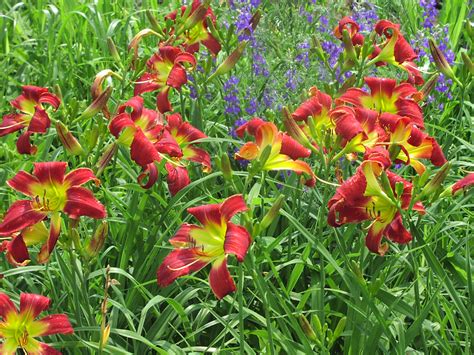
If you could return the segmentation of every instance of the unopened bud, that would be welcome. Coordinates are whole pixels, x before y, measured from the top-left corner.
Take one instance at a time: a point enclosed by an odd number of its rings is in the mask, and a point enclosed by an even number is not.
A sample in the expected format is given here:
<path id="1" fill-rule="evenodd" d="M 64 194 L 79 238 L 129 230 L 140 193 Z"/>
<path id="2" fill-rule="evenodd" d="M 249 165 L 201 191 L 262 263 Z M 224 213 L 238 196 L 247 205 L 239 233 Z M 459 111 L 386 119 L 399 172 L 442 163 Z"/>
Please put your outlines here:
<path id="1" fill-rule="evenodd" d="M 212 80 L 215 76 L 223 75 L 224 74 L 229 72 L 236 64 L 242 55 L 248 43 L 248 41 L 242 41 L 234 51 L 222 62 L 213 74 L 209 77 L 208 81 Z"/>
<path id="2" fill-rule="evenodd" d="M 456 81 L 458 81 L 451 67 L 447 61 L 446 58 L 442 52 L 432 39 L 429 39 L 429 43 L 430 51 L 432 55 L 434 61 L 439 71 L 446 75 L 448 77 Z"/>
<path id="3" fill-rule="evenodd" d="M 451 167 L 451 163 L 447 162 L 441 168 L 435 175 L 424 187 L 421 192 L 420 197 L 421 198 L 425 197 L 436 196 L 437 192 L 439 192 L 442 184 L 447 176 Z"/>
<path id="4" fill-rule="evenodd" d="M 161 28 L 157 20 L 153 14 L 152 14 L 150 10 L 147 9 L 145 13 L 150 23 L 153 30 L 157 32 L 161 32 L 162 29 Z"/>
<path id="5" fill-rule="evenodd" d="M 79 155 L 84 153 L 84 151 L 78 140 L 74 136 L 68 129 L 64 124 L 58 121 L 56 124 L 56 129 L 58 136 L 66 151 L 68 153 L 72 155 Z"/>
<path id="6" fill-rule="evenodd" d="M 108 101 L 110 97 L 112 92 L 112 88 L 111 87 L 107 87 L 107 89 L 103 92 L 93 101 L 91 105 L 88 106 L 84 112 L 80 115 L 79 119 L 87 119 L 92 117 L 102 110 L 102 109 L 106 107 L 107 101 Z"/>
<path id="7" fill-rule="evenodd" d="M 269 227 L 279 214 L 279 212 L 283 204 L 285 199 L 285 195 L 280 195 L 274 202 L 272 206 L 265 216 L 263 218 L 260 224 L 261 230 L 263 230 Z"/>
<path id="8" fill-rule="evenodd" d="M 117 49 L 113 40 L 111 37 L 107 37 L 107 44 L 109 51 L 111 55 L 117 63 L 121 64 L 121 59 Z"/>
<path id="9" fill-rule="evenodd" d="M 98 177 L 105 169 L 117 151 L 118 149 L 118 145 L 114 142 L 107 146 L 104 151 L 97 164 L 97 171 L 95 175 Z"/>
<path id="10" fill-rule="evenodd" d="M 462 52 L 461 55 L 463 61 L 465 66 L 468 70 L 471 75 L 474 75 L 474 65 L 472 61 L 469 57 L 465 52 Z"/>
<path id="11" fill-rule="evenodd" d="M 103 330 L 102 329 L 101 339 L 101 343 L 102 347 L 105 347 L 107 344 L 109 339 L 111 328 L 110 324 L 107 324 Z"/>
<path id="12" fill-rule="evenodd" d="M 224 179 L 229 181 L 232 180 L 232 173 L 233 173 L 229 157 L 228 156 L 226 153 L 223 153 L 220 160 L 221 170 L 223 174 Z"/>
<path id="13" fill-rule="evenodd" d="M 97 228 L 93 236 L 89 242 L 86 248 L 86 253 L 91 257 L 93 257 L 97 256 L 103 247 L 108 233 L 108 224 L 104 219 L 99 226 Z"/>
<path id="14" fill-rule="evenodd" d="M 436 73 L 430 77 L 425 83 L 422 88 L 420 92 L 416 93 L 413 95 L 413 99 L 418 102 L 427 98 L 430 93 L 436 85 L 437 82 L 439 78 L 439 73 Z"/>
<path id="15" fill-rule="evenodd" d="M 314 332 L 313 328 L 307 319 L 304 315 L 300 315 L 299 318 L 299 323 L 305 335 L 311 340 L 316 342 L 319 340 L 318 339 L 315 332 Z"/>

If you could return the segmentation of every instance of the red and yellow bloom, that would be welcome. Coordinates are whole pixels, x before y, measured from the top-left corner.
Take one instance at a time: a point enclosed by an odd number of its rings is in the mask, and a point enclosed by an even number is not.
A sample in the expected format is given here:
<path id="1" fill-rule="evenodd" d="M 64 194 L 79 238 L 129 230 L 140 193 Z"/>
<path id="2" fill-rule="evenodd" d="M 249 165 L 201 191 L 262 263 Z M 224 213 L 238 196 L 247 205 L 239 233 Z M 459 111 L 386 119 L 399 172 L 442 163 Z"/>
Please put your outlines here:
<path id="1" fill-rule="evenodd" d="M 339 21 L 338 25 L 334 28 L 333 32 L 335 37 L 342 40 L 343 36 L 342 34 L 345 29 L 348 33 L 353 45 L 363 45 L 364 41 L 364 37 L 359 31 L 360 28 L 357 22 L 350 18 L 346 16 Z"/>
<path id="2" fill-rule="evenodd" d="M 3 355 L 15 355 L 18 348 L 29 354 L 48 355 L 62 354 L 48 345 L 37 340 L 34 338 L 57 334 L 72 334 L 74 331 L 66 314 L 53 314 L 37 320 L 38 315 L 49 308 L 50 302 L 49 298 L 39 295 L 22 293 L 20 296 L 20 308 L 19 312 L 14 304 L 6 294 L 0 292 L 0 339 L 4 339 L 3 343 L 0 343 L 0 353 Z"/>
<path id="3" fill-rule="evenodd" d="M 199 270 L 212 263 L 211 271 L 209 275 L 209 282 L 212 290 L 219 300 L 236 289 L 234 282 L 227 268 L 227 257 L 231 254 L 235 255 L 239 263 L 243 261 L 249 247 L 251 240 L 249 233 L 245 228 L 230 221 L 233 216 L 248 209 L 241 195 L 235 195 L 228 198 L 221 203 L 189 208 L 188 213 L 192 214 L 203 226 L 184 223 L 169 242 L 176 248 L 164 260 L 157 271 L 158 284 L 163 287 L 167 286 L 180 277 Z"/>
<path id="4" fill-rule="evenodd" d="M 313 171 L 307 163 L 297 159 L 311 156 L 311 151 L 303 146 L 285 133 L 278 131 L 277 127 L 273 123 L 264 121 L 259 118 L 254 118 L 238 128 L 236 132 L 239 137 L 243 137 L 244 131 L 255 137 L 255 142 L 246 142 L 235 155 L 236 159 L 256 161 L 260 170 L 270 171 L 273 170 L 291 170 L 299 174 L 305 174 L 310 177 L 304 181 L 307 186 L 314 186 L 315 182 L 315 177 Z"/>
<path id="5" fill-rule="evenodd" d="M 33 174 L 22 171 L 6 182 L 9 186 L 31 198 L 27 200 L 19 200 L 13 203 L 8 210 L 0 225 L 0 236 L 6 236 L 14 238 L 6 251 L 14 258 L 17 264 L 23 264 L 29 261 L 27 245 L 44 242 L 38 257 L 38 262 L 42 263 L 47 262 L 60 234 L 61 220 L 61 211 L 73 219 L 77 219 L 81 216 L 86 216 L 97 219 L 106 218 L 106 212 L 104 206 L 96 200 L 92 192 L 81 185 L 92 180 L 98 182 L 98 180 L 90 169 L 80 168 L 65 174 L 67 163 L 63 162 L 44 162 L 34 164 Z M 50 220 L 49 234 L 44 232 L 44 228 L 40 225 L 48 216 Z"/>
<path id="6" fill-rule="evenodd" d="M 193 126 L 188 122 L 183 121 L 179 112 L 165 117 L 168 123 L 165 128 L 168 133 L 177 143 L 181 151 L 181 155 L 176 155 L 170 154 L 178 164 L 167 163 L 166 168 L 168 172 L 168 186 L 172 195 L 174 195 L 190 183 L 189 175 L 185 166 L 179 165 L 184 161 L 189 161 L 201 164 L 204 172 L 211 172 L 211 160 L 209 154 L 204 150 L 197 147 L 197 141 L 208 137 L 203 132 Z"/>
<path id="7" fill-rule="evenodd" d="M 380 124 L 387 132 L 389 136 L 388 142 L 390 147 L 400 147 L 394 150 L 399 153 L 392 157 L 396 163 L 402 163 L 406 165 L 411 165 L 419 175 L 423 174 L 426 169 L 420 159 L 428 159 L 436 166 L 441 166 L 447 162 L 443 152 L 435 139 L 422 131 L 418 127 L 412 123 L 410 118 L 385 113 L 380 116 Z"/>
<path id="8" fill-rule="evenodd" d="M 147 61 L 147 67 L 148 71 L 140 77 L 136 83 L 134 91 L 134 95 L 139 95 L 143 93 L 158 90 L 157 101 L 157 107 L 160 112 L 164 113 L 172 110 L 168 97 L 170 89 L 180 89 L 187 81 L 187 77 L 185 65 L 190 65 L 193 69 L 196 65 L 196 60 L 193 54 L 182 51 L 179 47 L 163 46 Z"/>
<path id="9" fill-rule="evenodd" d="M 207 18 L 214 24 L 216 23 L 216 18 L 212 10 L 209 6 L 206 8 L 202 5 L 200 0 L 194 0 L 191 5 L 191 8 L 186 18 L 183 18 L 183 31 L 178 35 L 178 39 L 182 39 L 187 52 L 194 53 L 199 50 L 199 44 L 202 43 L 213 55 L 217 55 L 221 49 L 221 45 L 213 35 L 209 32 L 207 24 Z M 179 10 L 176 10 L 166 16 L 165 19 L 170 19 L 176 22 L 177 15 Z M 181 15 L 185 14 L 188 6 L 181 6 Z"/>
<path id="10" fill-rule="evenodd" d="M 414 61 L 418 56 L 413 49 L 400 32 L 400 25 L 391 22 L 387 20 L 380 20 L 375 27 L 375 31 L 380 37 L 385 37 L 385 41 L 379 45 L 376 45 L 372 58 L 371 63 L 383 64 L 388 63 L 401 68 L 407 71 L 409 75 L 409 81 L 417 85 L 422 85 L 424 81 Z"/>
<path id="11" fill-rule="evenodd" d="M 0 125 L 0 136 L 4 136 L 22 129 L 27 128 L 20 136 L 17 142 L 17 149 L 20 154 L 35 154 L 37 148 L 30 143 L 30 136 L 34 133 L 45 133 L 50 126 L 51 122 L 49 117 L 43 104 L 50 104 L 55 110 L 60 106 L 60 101 L 58 97 L 48 92 L 48 89 L 34 86 L 23 86 L 21 95 L 11 101 L 11 106 L 20 111 L 20 113 L 14 113 L 5 115 Z"/>
<path id="12" fill-rule="evenodd" d="M 366 246 L 373 252 L 384 255 L 388 248 L 388 244 L 380 244 L 383 236 L 394 242 L 402 244 L 410 242 L 412 237 L 409 231 L 404 228 L 402 221 L 401 211 L 409 208 L 412 195 L 412 184 L 394 173 L 384 169 L 389 164 L 389 160 L 377 151 L 374 158 L 370 158 L 362 163 L 355 175 L 348 179 L 337 189 L 336 193 L 330 200 L 328 204 L 329 209 L 328 222 L 331 226 L 337 227 L 349 223 L 357 223 L 367 220 L 372 220 L 366 239 Z M 413 210 L 424 213 L 424 208 L 420 202 L 414 204 Z M 385 186 L 381 181 L 381 176 L 384 172 L 391 186 Z M 396 184 L 402 184 L 402 189 L 397 189 Z M 401 190 L 401 194 L 397 196 L 396 192 Z"/>
<path id="13" fill-rule="evenodd" d="M 131 148 L 130 149 L 131 157 L 140 167 L 145 167 L 155 161 L 161 161 L 160 153 L 164 154 L 181 155 L 181 149 L 171 136 L 165 131 L 163 123 L 163 118 L 161 114 L 154 110 L 144 108 L 144 102 L 142 97 L 135 96 L 119 107 L 117 116 L 110 122 L 109 127 L 110 132 L 117 138 L 119 143 Z M 126 112 L 127 108 L 131 109 L 130 113 Z"/>
<path id="14" fill-rule="evenodd" d="M 350 88 L 342 95 L 336 99 L 336 104 L 349 104 L 357 107 L 361 107 L 375 111 L 379 114 L 388 113 L 409 117 L 418 128 L 424 128 L 423 114 L 421 109 L 412 96 L 418 94 L 418 90 L 409 83 L 404 83 L 397 85 L 396 80 L 386 78 L 366 77 L 365 82 L 370 90 L 370 94 L 358 88 Z"/>

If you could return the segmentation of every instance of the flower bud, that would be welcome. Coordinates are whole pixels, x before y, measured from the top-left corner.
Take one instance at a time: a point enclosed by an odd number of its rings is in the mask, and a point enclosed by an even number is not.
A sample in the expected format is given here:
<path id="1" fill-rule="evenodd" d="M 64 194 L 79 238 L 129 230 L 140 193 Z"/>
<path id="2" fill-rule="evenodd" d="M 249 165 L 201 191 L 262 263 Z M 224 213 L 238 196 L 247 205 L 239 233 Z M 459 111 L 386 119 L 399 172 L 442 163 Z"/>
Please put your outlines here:
<path id="1" fill-rule="evenodd" d="M 469 57 L 465 52 L 462 52 L 461 55 L 463 61 L 465 66 L 468 70 L 471 75 L 474 75 L 474 65 L 472 61 Z"/>
<path id="2" fill-rule="evenodd" d="M 91 257 L 96 257 L 99 253 L 103 246 L 107 237 L 108 231 L 108 225 L 107 221 L 103 220 L 99 226 L 97 228 L 93 236 L 86 247 L 86 253 Z"/>
<path id="3" fill-rule="evenodd" d="M 304 333 L 309 339 L 313 341 L 318 342 L 318 339 L 315 332 L 314 332 L 313 328 L 307 319 L 304 315 L 300 315 L 299 318 L 299 323 Z"/>
<path id="4" fill-rule="evenodd" d="M 107 89 L 103 92 L 93 101 L 91 105 L 88 106 L 84 112 L 80 115 L 79 119 L 88 119 L 92 117 L 106 107 L 107 102 L 109 99 L 111 95 L 112 91 L 112 87 L 107 87 Z"/>
<path id="5" fill-rule="evenodd" d="M 456 195 L 462 191 L 463 192 L 467 191 L 470 188 L 474 185 L 474 173 L 470 173 L 465 177 L 460 180 L 454 184 L 449 188 L 452 195 Z"/>
<path id="6" fill-rule="evenodd" d="M 161 32 L 162 30 L 157 20 L 149 9 L 147 9 L 145 13 L 146 13 L 147 18 L 149 21 L 153 30 L 157 32 Z"/>
<path id="7" fill-rule="evenodd" d="M 68 153 L 72 155 L 79 155 L 84 153 L 84 151 L 78 140 L 74 136 L 68 129 L 64 124 L 58 121 L 56 124 L 56 129 L 58 136 L 66 151 Z"/>
<path id="8" fill-rule="evenodd" d="M 117 151 L 118 149 L 118 145 L 114 142 L 107 146 L 104 151 L 97 164 L 97 171 L 95 175 L 98 177 L 105 169 Z"/>
<path id="9" fill-rule="evenodd" d="M 228 155 L 225 153 L 223 153 L 220 160 L 221 170 L 223 174 L 224 179 L 229 181 L 232 180 L 232 173 L 233 173 L 230 161 Z"/>
<path id="10" fill-rule="evenodd" d="M 209 82 L 211 80 L 216 76 L 222 75 L 228 72 L 235 66 L 237 62 L 243 54 L 244 50 L 248 43 L 248 41 L 242 41 L 234 51 L 222 62 L 216 70 L 208 79 Z"/>
<path id="11" fill-rule="evenodd" d="M 433 196 L 434 195 L 440 190 L 441 186 L 441 185 L 447 176 L 451 167 L 451 164 L 447 161 L 435 175 L 424 187 L 421 192 L 420 197 L 420 198 Z"/>
<path id="12" fill-rule="evenodd" d="M 121 59 L 117 49 L 113 40 L 111 37 L 107 37 L 107 44 L 109 51 L 111 55 L 117 63 L 121 64 Z"/>
<path id="13" fill-rule="evenodd" d="M 439 71 L 446 75 L 448 77 L 456 81 L 457 81 L 457 79 L 451 67 L 447 61 L 446 58 L 442 52 L 436 45 L 432 39 L 429 39 L 429 43 L 430 51 L 432 55 L 434 61 Z"/>
<path id="14" fill-rule="evenodd" d="M 421 91 L 413 95 L 413 99 L 418 102 L 423 100 L 428 97 L 428 96 L 435 86 L 439 78 L 439 73 L 436 73 L 430 77 L 425 83 L 422 88 Z"/>
<path id="15" fill-rule="evenodd" d="M 272 206 L 265 216 L 263 218 L 260 224 L 261 230 L 268 228 L 271 224 L 277 217 L 285 199 L 285 195 L 280 195 L 274 202 Z"/>

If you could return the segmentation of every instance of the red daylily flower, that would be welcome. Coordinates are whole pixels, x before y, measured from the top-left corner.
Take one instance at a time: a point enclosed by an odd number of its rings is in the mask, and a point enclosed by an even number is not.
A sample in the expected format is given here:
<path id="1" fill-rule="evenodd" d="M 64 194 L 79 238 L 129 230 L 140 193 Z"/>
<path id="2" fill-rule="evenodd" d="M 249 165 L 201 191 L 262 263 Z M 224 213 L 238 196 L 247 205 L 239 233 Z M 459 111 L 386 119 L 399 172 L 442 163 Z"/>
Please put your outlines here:
<path id="1" fill-rule="evenodd" d="M 330 115 L 335 124 L 335 132 L 341 139 L 340 143 L 346 154 L 352 153 L 365 152 L 368 148 L 373 148 L 378 144 L 386 139 L 387 135 L 385 131 L 378 123 L 377 116 L 379 115 L 374 111 L 358 107 L 339 106 L 332 110 Z"/>
<path id="2" fill-rule="evenodd" d="M 195 141 L 208 137 L 205 134 L 193 126 L 188 122 L 184 122 L 179 112 L 171 115 L 167 116 L 168 125 L 164 128 L 177 143 L 182 152 L 180 156 L 171 154 L 170 155 L 174 157 L 179 161 L 185 160 L 201 164 L 204 172 L 211 172 L 211 162 L 209 154 L 204 150 L 197 147 Z M 179 191 L 190 183 L 188 172 L 186 168 L 181 166 L 177 166 L 171 163 L 167 163 L 166 168 L 168 172 L 168 186 L 172 195 L 174 195 Z"/>
<path id="3" fill-rule="evenodd" d="M 332 100 L 330 96 L 320 91 L 316 87 L 312 87 L 309 91 L 311 97 L 305 101 L 292 113 L 292 117 L 295 121 L 300 122 L 299 126 L 308 138 L 312 140 L 314 145 L 319 146 L 326 146 L 327 136 L 333 138 L 334 128 L 335 128 L 334 123 L 331 119 L 329 113 L 332 106 Z"/>
<path id="4" fill-rule="evenodd" d="M 199 44 L 202 43 L 213 55 L 217 55 L 221 49 L 221 45 L 213 35 L 209 32 L 207 24 L 208 17 L 214 25 L 216 22 L 216 18 L 211 8 L 203 9 L 199 0 L 194 0 L 191 5 L 191 9 L 187 17 L 183 19 L 185 27 L 188 21 L 197 21 L 191 28 L 187 28 L 183 33 L 178 36 L 178 39 L 183 39 L 186 51 L 193 54 L 199 50 Z M 178 10 L 176 10 L 166 16 L 165 19 L 170 19 L 174 21 L 177 19 Z M 182 6 L 180 11 L 182 16 L 185 13 L 187 6 Z M 198 18 L 194 19 L 192 18 L 197 16 Z M 196 13 L 197 9 L 200 13 Z"/>
<path id="5" fill-rule="evenodd" d="M 451 186 L 451 192 L 454 196 L 459 190 L 465 191 L 474 185 L 474 173 L 470 173 L 465 177 L 461 179 Z"/>
<path id="6" fill-rule="evenodd" d="M 414 61 L 418 56 L 413 49 L 400 32 L 400 25 L 391 22 L 387 20 L 380 20 L 375 27 L 375 32 L 380 36 L 384 36 L 386 41 L 379 46 L 377 46 L 372 56 L 371 63 L 388 63 L 404 69 L 408 72 L 410 81 L 417 85 L 422 85 L 424 81 Z"/>
<path id="7" fill-rule="evenodd" d="M 411 234 L 403 225 L 399 207 L 403 210 L 409 209 L 412 193 L 412 184 L 399 176 L 387 170 L 385 172 L 390 183 L 389 190 L 385 190 L 379 179 L 390 160 L 379 151 L 372 155 L 369 160 L 364 161 L 353 176 L 347 180 L 336 190 L 336 194 L 331 198 L 328 204 L 329 211 L 328 222 L 331 226 L 337 227 L 349 223 L 357 223 L 367 220 L 372 220 L 366 240 L 366 246 L 373 252 L 384 255 L 388 248 L 388 244 L 380 244 L 383 236 L 394 242 L 401 244 L 409 243 L 412 238 Z M 418 201 L 412 208 L 420 213 L 424 213 L 424 206 Z M 402 183 L 403 191 L 400 196 L 396 196 L 396 183 Z"/>
<path id="8" fill-rule="evenodd" d="M 37 340 L 34 338 L 57 334 L 72 334 L 74 331 L 66 314 L 53 314 L 37 320 L 38 315 L 49 308 L 50 302 L 49 298 L 39 295 L 22 293 L 20 296 L 20 312 L 6 294 L 0 292 L 0 338 L 4 338 L 4 342 L 0 344 L 0 353 L 3 355 L 15 355 L 18 348 L 29 354 L 48 355 L 62 354 L 48 345 Z"/>
<path id="9" fill-rule="evenodd" d="M 211 263 L 212 267 L 209 276 L 209 282 L 212 290 L 217 298 L 221 299 L 228 294 L 235 291 L 236 287 L 227 267 L 227 257 L 231 254 L 235 255 L 238 261 L 242 262 L 248 250 L 251 240 L 249 233 L 245 228 L 230 221 L 233 216 L 248 209 L 241 195 L 235 195 L 228 198 L 219 204 L 205 205 L 188 209 L 188 213 L 192 214 L 203 226 L 185 223 L 169 241 L 175 248 L 164 260 L 157 271 L 157 282 L 162 287 L 167 286 L 180 277 L 199 270 Z"/>
<path id="10" fill-rule="evenodd" d="M 337 26 L 335 27 L 333 32 L 336 38 L 342 40 L 343 35 L 342 34 L 343 30 L 347 30 L 352 41 L 353 45 L 363 45 L 364 41 L 364 36 L 359 32 L 360 28 L 356 21 L 353 20 L 349 17 L 343 17 L 339 22 Z"/>
<path id="11" fill-rule="evenodd" d="M 421 109 L 412 96 L 419 94 L 417 89 L 408 83 L 404 83 L 397 85 L 396 80 L 392 79 L 371 77 L 366 77 L 365 81 L 370 90 L 370 94 L 358 88 L 350 88 L 342 95 L 336 99 L 336 103 L 350 104 L 357 107 L 361 107 L 375 111 L 380 114 L 385 112 L 408 117 L 420 128 L 424 128 L 423 114 Z"/>
<path id="12" fill-rule="evenodd" d="M 169 92 L 171 88 L 180 89 L 187 81 L 187 77 L 185 64 L 189 64 L 193 69 L 196 65 L 196 59 L 191 53 L 183 52 L 179 47 L 163 46 L 148 60 L 147 64 L 148 72 L 142 75 L 136 83 L 134 91 L 134 95 L 139 95 L 145 92 L 149 92 L 159 90 L 157 97 L 157 107 L 160 112 L 164 113 L 172 110 L 168 97 Z"/>
<path id="13" fill-rule="evenodd" d="M 254 118 L 238 128 L 236 132 L 239 137 L 243 137 L 244 131 L 255 137 L 255 142 L 246 142 L 235 155 L 235 159 L 248 160 L 257 160 L 260 165 L 261 170 L 271 171 L 272 170 L 291 170 L 299 174 L 305 173 L 311 177 L 305 180 L 305 184 L 309 186 L 314 186 L 315 182 L 315 177 L 313 171 L 307 163 L 297 159 L 309 157 L 312 152 L 303 146 L 285 133 L 278 131 L 277 127 L 273 123 L 264 121 L 259 118 Z M 263 151 L 269 149 L 269 154 L 264 162 L 260 161 L 262 157 Z"/>
<path id="14" fill-rule="evenodd" d="M 59 237 L 61 224 L 61 211 L 74 220 L 82 216 L 86 216 L 97 219 L 106 218 L 106 212 L 104 206 L 96 200 L 92 192 L 81 185 L 91 180 L 98 181 L 91 169 L 81 168 L 72 171 L 65 175 L 67 163 L 63 162 L 34 163 L 33 175 L 22 171 L 6 182 L 10 187 L 30 197 L 30 200 L 18 200 L 11 205 L 0 224 L 0 236 L 10 236 L 14 237 L 6 251 L 20 264 L 27 263 L 29 259 L 26 245 L 44 242 L 38 257 L 38 262 L 43 263 L 47 262 L 54 247 Z M 50 216 L 50 226 L 49 235 L 46 237 L 41 226 L 36 225 Z M 29 236 L 32 231 L 34 236 Z"/>
<path id="15" fill-rule="evenodd" d="M 110 132 L 117 138 L 119 143 L 131 148 L 131 158 L 140 166 L 145 167 L 149 164 L 155 161 L 161 161 L 160 153 L 181 156 L 182 152 L 179 146 L 164 128 L 162 115 L 156 111 L 144 108 L 144 99 L 138 96 L 135 96 L 119 107 L 117 116 L 110 122 L 109 127 Z M 127 108 L 132 109 L 131 113 L 126 112 Z"/>
<path id="16" fill-rule="evenodd" d="M 50 119 L 43 105 L 45 103 L 51 105 L 55 110 L 60 106 L 60 101 L 58 97 L 48 92 L 48 89 L 34 86 L 23 86 L 21 95 L 11 101 L 11 106 L 19 110 L 19 113 L 8 114 L 4 116 L 0 126 L 0 136 L 4 136 L 22 129 L 27 128 L 20 136 L 17 142 L 17 149 L 20 154 L 36 154 L 37 147 L 31 145 L 30 140 L 30 136 L 34 133 L 45 133 L 51 125 Z"/>
<path id="17" fill-rule="evenodd" d="M 384 113 L 379 118 L 380 125 L 386 130 L 389 135 L 390 146 L 397 145 L 400 149 L 397 155 L 393 158 L 397 163 L 401 163 L 412 166 L 420 176 L 427 169 L 418 159 L 428 159 L 436 166 L 443 166 L 447 161 L 441 148 L 435 139 L 427 134 L 421 131 L 417 126 L 413 124 L 410 118 Z"/>

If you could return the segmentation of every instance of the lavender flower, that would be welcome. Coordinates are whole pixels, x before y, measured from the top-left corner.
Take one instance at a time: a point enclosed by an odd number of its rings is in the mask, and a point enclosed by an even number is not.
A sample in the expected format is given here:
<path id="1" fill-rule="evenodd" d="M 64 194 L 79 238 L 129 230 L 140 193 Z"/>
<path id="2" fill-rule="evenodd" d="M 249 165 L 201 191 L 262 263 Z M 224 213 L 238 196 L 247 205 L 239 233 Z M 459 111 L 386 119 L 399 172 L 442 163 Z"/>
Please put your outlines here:
<path id="1" fill-rule="evenodd" d="M 309 68 L 310 64 L 309 55 L 309 51 L 310 45 L 308 41 L 304 41 L 304 42 L 297 45 L 297 48 L 301 50 L 301 51 L 295 58 L 296 62 L 303 63 L 306 68 Z"/>
<path id="2" fill-rule="evenodd" d="M 373 30 L 375 24 L 379 18 L 375 10 L 375 6 L 369 1 L 365 1 L 363 2 L 356 2 L 353 8 L 353 12 L 352 19 L 358 23 L 361 31 L 365 32 L 369 32 Z"/>
<path id="3" fill-rule="evenodd" d="M 224 99 L 226 103 L 225 113 L 232 115 L 237 115 L 241 113 L 240 105 L 240 101 L 238 97 L 238 90 L 237 85 L 239 84 L 239 80 L 236 76 L 231 76 L 228 81 L 225 82 L 223 87 L 225 95 Z"/>

